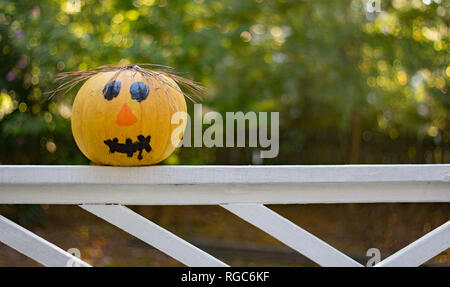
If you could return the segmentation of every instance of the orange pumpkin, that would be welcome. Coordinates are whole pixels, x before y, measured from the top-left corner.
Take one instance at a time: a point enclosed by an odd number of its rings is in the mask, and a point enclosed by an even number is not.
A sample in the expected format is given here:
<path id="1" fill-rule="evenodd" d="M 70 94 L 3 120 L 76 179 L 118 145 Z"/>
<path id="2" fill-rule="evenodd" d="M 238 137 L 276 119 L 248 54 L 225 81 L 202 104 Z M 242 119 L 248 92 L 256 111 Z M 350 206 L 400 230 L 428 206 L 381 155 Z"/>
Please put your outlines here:
<path id="1" fill-rule="evenodd" d="M 176 82 L 166 75 L 155 72 L 153 78 L 141 72 L 139 67 L 130 65 L 130 68 L 96 73 L 85 82 L 78 92 L 74 101 L 71 120 L 73 136 L 82 153 L 93 162 L 98 164 L 126 166 L 151 165 L 160 162 L 168 157 L 174 150 L 179 142 L 173 142 L 172 133 L 177 126 L 171 123 L 172 116 L 178 112 L 184 112 L 183 126 L 186 122 L 186 101 Z M 185 125 L 181 129 L 184 133 Z"/>

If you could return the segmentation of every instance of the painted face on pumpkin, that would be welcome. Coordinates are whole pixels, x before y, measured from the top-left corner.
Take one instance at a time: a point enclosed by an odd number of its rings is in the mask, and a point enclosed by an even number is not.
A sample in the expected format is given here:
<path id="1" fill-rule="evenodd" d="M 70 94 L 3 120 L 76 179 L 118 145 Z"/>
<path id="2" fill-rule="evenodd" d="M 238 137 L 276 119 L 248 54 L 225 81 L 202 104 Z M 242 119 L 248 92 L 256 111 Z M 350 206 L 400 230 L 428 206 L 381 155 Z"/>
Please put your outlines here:
<path id="1" fill-rule="evenodd" d="M 137 135 L 137 141 L 133 141 L 131 138 L 127 138 L 123 144 L 119 142 L 118 138 L 104 140 L 104 142 L 109 148 L 109 152 L 112 153 L 116 152 L 125 154 L 129 157 L 133 157 L 136 152 L 138 153 L 137 160 L 143 160 L 142 152 L 145 151 L 150 154 L 151 149 L 150 142 L 151 136 Z M 117 125 L 124 126 L 129 126 L 135 124 L 138 120 L 129 107 L 127 103 L 124 103 L 118 113 L 115 121 Z M 147 99 L 149 92 L 149 87 L 143 82 L 133 82 L 129 90 L 132 99 L 140 103 L 146 99 Z M 119 95 L 122 85 L 120 81 L 109 81 L 104 87 L 102 91 L 104 97 L 107 101 L 111 101 Z"/>
<path id="2" fill-rule="evenodd" d="M 177 112 L 186 112 L 186 103 L 181 92 L 173 87 L 178 87 L 174 81 L 166 77 L 163 81 L 149 78 L 133 70 L 123 70 L 117 76 L 116 72 L 99 73 L 88 80 L 80 89 L 74 101 L 72 117 L 72 128 L 75 139 L 82 152 L 92 161 L 103 164 L 116 165 L 147 165 L 156 163 L 166 158 L 174 149 L 171 137 L 172 132 L 177 126 L 171 124 L 172 115 Z"/>

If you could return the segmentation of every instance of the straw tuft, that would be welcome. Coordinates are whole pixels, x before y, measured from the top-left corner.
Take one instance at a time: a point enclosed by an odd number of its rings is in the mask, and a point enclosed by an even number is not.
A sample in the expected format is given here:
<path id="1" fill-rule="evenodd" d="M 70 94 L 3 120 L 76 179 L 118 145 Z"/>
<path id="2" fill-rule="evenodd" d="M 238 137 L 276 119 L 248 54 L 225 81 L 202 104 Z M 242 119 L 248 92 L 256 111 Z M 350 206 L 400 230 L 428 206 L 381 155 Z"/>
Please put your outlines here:
<path id="1" fill-rule="evenodd" d="M 154 80 L 161 84 L 165 84 L 175 89 L 183 94 L 188 99 L 195 103 L 195 99 L 200 99 L 200 92 L 203 91 L 203 87 L 198 83 L 192 80 L 179 76 L 172 67 L 162 65 L 143 63 L 144 64 L 124 65 L 104 65 L 83 71 L 69 72 L 65 72 L 57 74 L 54 79 L 55 82 L 62 82 L 57 88 L 45 93 L 51 98 L 59 94 L 65 95 L 73 88 L 80 83 L 99 73 L 117 71 L 109 81 L 110 82 L 116 79 L 122 71 L 129 70 L 133 70 L 139 73 L 153 85 L 153 79 Z M 171 79 L 187 91 L 185 92 L 165 79 L 162 75 Z M 173 102 L 165 88 L 164 91 L 170 102 Z"/>

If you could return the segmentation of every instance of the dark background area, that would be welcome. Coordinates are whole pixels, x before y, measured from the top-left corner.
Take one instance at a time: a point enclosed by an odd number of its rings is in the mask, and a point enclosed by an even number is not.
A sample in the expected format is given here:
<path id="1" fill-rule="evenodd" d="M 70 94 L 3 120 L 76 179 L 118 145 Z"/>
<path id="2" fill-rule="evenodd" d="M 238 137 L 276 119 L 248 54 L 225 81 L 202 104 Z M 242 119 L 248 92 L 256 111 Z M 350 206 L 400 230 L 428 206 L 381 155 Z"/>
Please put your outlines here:
<path id="1" fill-rule="evenodd" d="M 54 88 L 53 77 L 59 72 L 82 70 L 105 64 L 153 63 L 171 66 L 206 87 L 201 100 L 204 111 L 232 112 L 280 112 L 280 152 L 277 158 L 263 160 L 262 164 L 369 164 L 450 163 L 450 158 L 449 35 L 449 1 L 413 0 L 379 1 L 381 10 L 369 13 L 363 0 L 345 1 L 237 1 L 162 1 L 152 0 L 118 1 L 43 1 L 35 4 L 30 1 L 0 1 L 0 164 L 90 164 L 75 145 L 70 128 L 71 105 L 77 89 L 65 95 L 49 99 L 44 93 Z M 348 204 L 344 205 L 274 206 L 275 210 L 354 257 L 364 258 L 367 248 L 379 247 L 383 256 L 390 254 L 449 219 L 450 204 Z M 65 248 L 78 247 L 87 261 L 102 265 L 174 265 L 173 261 L 80 210 L 67 206 L 0 206 L 2 213 Z M 168 207 L 135 207 L 139 212 L 172 231 L 211 249 L 211 253 L 238 250 L 236 255 L 225 261 L 243 266 L 263 264 L 273 265 L 296 264 L 301 261 L 275 240 L 215 207 Z M 255 148 L 179 148 L 163 164 L 252 164 Z M 30 260 L 2 245 L 0 249 L 0 266 L 33 265 Z M 435 259 L 435 263 L 449 265 L 448 252 Z M 251 259 L 267 250 L 269 257 Z"/>

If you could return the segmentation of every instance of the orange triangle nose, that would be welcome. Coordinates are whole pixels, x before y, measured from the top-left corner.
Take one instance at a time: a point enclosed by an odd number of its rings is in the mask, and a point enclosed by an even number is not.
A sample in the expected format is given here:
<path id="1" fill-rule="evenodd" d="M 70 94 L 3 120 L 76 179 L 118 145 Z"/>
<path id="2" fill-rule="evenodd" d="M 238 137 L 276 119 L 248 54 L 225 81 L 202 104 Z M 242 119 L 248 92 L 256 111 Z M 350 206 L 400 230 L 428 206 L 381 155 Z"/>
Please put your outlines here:
<path id="1" fill-rule="evenodd" d="M 133 113 L 127 104 L 125 102 L 122 107 L 117 116 L 116 120 L 116 124 L 122 126 L 129 126 L 133 124 L 137 121 L 137 118 Z"/>

